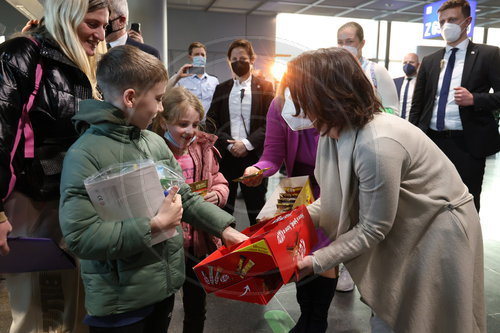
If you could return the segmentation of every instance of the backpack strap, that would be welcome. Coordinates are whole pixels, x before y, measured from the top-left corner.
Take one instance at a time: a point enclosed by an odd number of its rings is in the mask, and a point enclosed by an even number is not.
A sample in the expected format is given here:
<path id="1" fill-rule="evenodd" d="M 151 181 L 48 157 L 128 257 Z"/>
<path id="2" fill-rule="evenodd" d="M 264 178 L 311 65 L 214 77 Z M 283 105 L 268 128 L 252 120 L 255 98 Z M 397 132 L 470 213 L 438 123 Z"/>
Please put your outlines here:
<path id="1" fill-rule="evenodd" d="M 8 191 L 4 199 L 8 198 L 14 188 L 16 181 L 16 177 L 13 165 L 13 160 L 20 142 L 22 136 L 24 136 L 25 142 L 24 158 L 34 158 L 34 135 L 32 125 L 29 118 L 29 113 L 33 106 L 35 98 L 38 92 L 43 72 L 40 59 L 36 65 L 35 79 L 35 83 L 33 92 L 30 95 L 27 102 L 23 106 L 20 119 L 19 119 L 15 138 L 13 148 L 10 154 L 10 163 L 11 179 L 10 179 Z M 34 38 L 29 38 L 32 42 L 38 46 L 41 44 Z"/>

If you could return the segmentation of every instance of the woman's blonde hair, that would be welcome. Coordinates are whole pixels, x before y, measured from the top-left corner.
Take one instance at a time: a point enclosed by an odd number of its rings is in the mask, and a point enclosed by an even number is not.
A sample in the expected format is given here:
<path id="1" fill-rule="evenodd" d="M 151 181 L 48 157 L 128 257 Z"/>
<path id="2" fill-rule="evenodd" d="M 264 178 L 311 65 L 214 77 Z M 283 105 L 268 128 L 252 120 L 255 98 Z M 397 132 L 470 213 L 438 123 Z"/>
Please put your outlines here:
<path id="1" fill-rule="evenodd" d="M 204 113 L 204 109 L 202 104 L 198 98 L 188 90 L 183 87 L 179 86 L 170 89 L 164 96 L 162 101 L 164 110 L 154 120 L 152 126 L 152 130 L 163 137 L 165 130 L 165 123 L 169 124 L 173 124 L 177 122 L 188 107 L 191 107 L 199 113 L 200 119 L 203 119 Z"/>
<path id="2" fill-rule="evenodd" d="M 77 32 L 78 25 L 83 21 L 86 14 L 103 8 L 109 8 L 109 4 L 108 0 L 45 0 L 44 9 L 45 7 L 45 27 L 51 36 L 59 46 L 65 55 L 79 68 L 86 74 L 92 86 L 93 94 L 94 98 L 101 98 L 97 89 L 96 78 L 96 67 L 98 55 L 105 53 L 106 51 L 105 43 L 99 43 L 95 56 L 88 56 L 80 42 Z"/>

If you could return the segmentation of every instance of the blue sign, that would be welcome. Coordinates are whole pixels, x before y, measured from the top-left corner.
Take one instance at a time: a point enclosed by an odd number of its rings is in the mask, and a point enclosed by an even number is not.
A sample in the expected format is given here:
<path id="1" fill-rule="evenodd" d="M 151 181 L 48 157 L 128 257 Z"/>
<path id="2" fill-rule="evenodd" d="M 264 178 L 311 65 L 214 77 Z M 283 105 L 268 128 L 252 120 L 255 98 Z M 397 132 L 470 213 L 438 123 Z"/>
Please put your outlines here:
<path id="1" fill-rule="evenodd" d="M 438 10 L 445 1 L 446 0 L 441 0 L 424 6 L 423 23 L 424 28 L 423 35 L 424 39 L 438 38 L 442 38 L 440 32 L 440 28 L 438 16 Z M 472 0 L 468 0 L 471 8 L 471 15 L 472 19 L 471 23 L 468 27 L 468 36 L 472 37 L 473 33 L 476 13 L 477 2 Z"/>

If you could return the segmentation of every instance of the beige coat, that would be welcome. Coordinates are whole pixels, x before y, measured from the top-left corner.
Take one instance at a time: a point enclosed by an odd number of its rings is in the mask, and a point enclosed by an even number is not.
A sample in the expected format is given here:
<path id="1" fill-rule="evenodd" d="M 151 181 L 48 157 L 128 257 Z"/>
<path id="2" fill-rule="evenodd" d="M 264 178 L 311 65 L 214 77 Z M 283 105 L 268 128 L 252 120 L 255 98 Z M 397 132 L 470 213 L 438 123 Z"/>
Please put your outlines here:
<path id="1" fill-rule="evenodd" d="M 406 332 L 421 333 L 457 333 L 486 332 L 483 283 L 483 248 L 480 222 L 471 197 L 452 163 L 421 130 L 398 117 L 382 113 L 360 130 L 345 129 L 338 140 L 323 136 L 319 142 L 315 175 L 321 188 L 321 199 L 311 205 L 309 210 L 315 223 L 320 225 L 335 240 L 329 246 L 315 252 L 314 271 L 318 273 L 344 262 L 366 303 L 398 333 Z"/>

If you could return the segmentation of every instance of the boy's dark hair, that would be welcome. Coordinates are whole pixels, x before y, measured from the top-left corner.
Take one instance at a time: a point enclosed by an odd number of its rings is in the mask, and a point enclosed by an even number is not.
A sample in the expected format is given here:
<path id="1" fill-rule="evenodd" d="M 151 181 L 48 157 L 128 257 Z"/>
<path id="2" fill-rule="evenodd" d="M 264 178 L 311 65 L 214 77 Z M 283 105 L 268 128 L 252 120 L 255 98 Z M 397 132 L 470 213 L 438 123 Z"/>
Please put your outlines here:
<path id="1" fill-rule="evenodd" d="M 238 47 L 240 47 L 244 49 L 247 53 L 250 58 L 250 60 L 255 60 L 256 56 L 251 42 L 247 40 L 243 39 L 240 39 L 233 41 L 229 47 L 227 54 L 227 58 L 230 59 L 232 50 Z"/>
<path id="2" fill-rule="evenodd" d="M 356 31 L 356 35 L 361 43 L 364 39 L 364 32 L 362 26 L 356 22 L 352 21 L 344 24 L 338 29 L 338 32 L 345 29 L 346 28 L 354 28 Z"/>
<path id="3" fill-rule="evenodd" d="M 168 81 L 168 74 L 166 69 L 162 62 L 157 58 L 143 51 L 136 47 L 128 45 L 123 45 L 111 48 L 105 55 L 104 53 L 97 66 L 97 83 L 104 95 L 105 99 L 116 94 L 120 94 L 127 89 L 132 88 L 140 94 L 147 91 L 152 88 L 155 84 Z"/>
<path id="4" fill-rule="evenodd" d="M 203 48 L 205 51 L 206 54 L 207 50 L 205 46 L 205 45 L 200 42 L 195 42 L 191 43 L 188 49 L 188 54 L 191 55 L 194 48 Z"/>
<path id="5" fill-rule="evenodd" d="M 438 13 L 448 9 L 457 7 L 461 7 L 462 14 L 463 14 L 465 18 L 469 18 L 471 10 L 469 2 L 466 0 L 448 0 L 443 3 L 438 10 Z"/>

